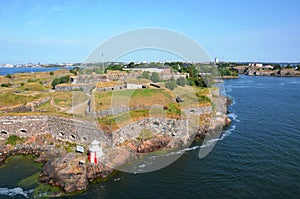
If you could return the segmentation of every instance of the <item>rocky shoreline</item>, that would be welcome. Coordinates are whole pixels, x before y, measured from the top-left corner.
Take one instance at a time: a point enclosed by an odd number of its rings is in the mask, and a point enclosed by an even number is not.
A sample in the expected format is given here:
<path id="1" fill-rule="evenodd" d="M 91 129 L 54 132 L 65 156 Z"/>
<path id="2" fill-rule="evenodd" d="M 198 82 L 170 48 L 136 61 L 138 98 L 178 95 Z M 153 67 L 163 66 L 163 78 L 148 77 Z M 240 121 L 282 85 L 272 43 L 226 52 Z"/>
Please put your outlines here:
<path id="1" fill-rule="evenodd" d="M 134 159 L 136 154 L 144 154 L 163 149 L 174 149 L 178 147 L 183 143 L 181 138 L 174 138 L 174 136 L 167 134 L 157 134 L 148 139 L 134 140 L 127 141 L 116 147 L 104 149 L 105 156 L 104 160 L 97 164 L 88 163 L 86 154 L 72 152 L 68 152 L 65 149 L 70 143 L 57 139 L 55 136 L 47 134 L 42 134 L 27 139 L 24 143 L 14 146 L 1 144 L 0 153 L 0 164 L 5 162 L 6 157 L 13 155 L 28 155 L 30 154 L 36 156 L 35 161 L 44 163 L 39 179 L 41 182 L 51 184 L 49 185 L 60 187 L 65 193 L 69 193 L 86 190 L 90 182 L 108 177 L 114 170 L 116 168 L 129 162 Z M 195 133 L 190 139 L 194 140 L 197 137 L 203 138 L 217 129 L 222 130 L 225 125 L 230 125 L 231 120 L 226 116 L 227 111 L 228 99 L 220 97 L 216 102 L 216 114 L 210 119 L 210 125 L 205 125 L 198 128 Z M 224 103 L 226 103 L 226 108 L 223 107 Z M 82 164 L 79 162 L 85 162 Z"/>

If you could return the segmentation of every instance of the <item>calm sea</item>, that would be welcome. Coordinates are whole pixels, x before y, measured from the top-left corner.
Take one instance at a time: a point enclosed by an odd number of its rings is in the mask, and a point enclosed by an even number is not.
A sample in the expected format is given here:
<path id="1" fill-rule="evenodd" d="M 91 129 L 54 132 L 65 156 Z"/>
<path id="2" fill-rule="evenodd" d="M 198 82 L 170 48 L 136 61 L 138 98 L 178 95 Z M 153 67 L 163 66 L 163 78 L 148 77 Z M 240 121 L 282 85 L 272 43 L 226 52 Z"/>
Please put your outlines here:
<path id="1" fill-rule="evenodd" d="M 55 71 L 60 69 L 71 68 L 73 67 L 57 67 L 41 68 L 30 68 L 26 67 L 14 68 L 1 68 L 0 66 L 0 76 L 6 75 L 6 74 L 23 73 L 38 72 L 42 72 Z"/>
<path id="2" fill-rule="evenodd" d="M 228 95 L 233 98 L 233 103 L 229 108 L 232 124 L 229 128 L 224 130 L 223 134 L 211 152 L 203 159 L 198 158 L 198 149 L 186 151 L 178 160 L 164 169 L 149 173 L 139 174 L 132 174 L 119 172 L 107 181 L 99 184 L 92 184 L 86 192 L 65 198 L 84 198 L 88 199 L 97 198 L 196 198 L 299 198 L 300 194 L 300 106 L 299 102 L 300 96 L 300 78 L 256 77 L 241 76 L 238 80 L 226 80 L 224 84 Z M 10 189 L 17 187 L 16 174 L 14 168 L 0 168 L 0 187 Z M 0 198 L 25 198 L 24 195 L 9 196 L 2 194 Z M 29 190 L 23 189 L 21 193 L 27 194 Z M 2 178 L 8 176 L 7 171 L 12 178 Z M 25 170 L 29 176 L 33 173 Z"/>

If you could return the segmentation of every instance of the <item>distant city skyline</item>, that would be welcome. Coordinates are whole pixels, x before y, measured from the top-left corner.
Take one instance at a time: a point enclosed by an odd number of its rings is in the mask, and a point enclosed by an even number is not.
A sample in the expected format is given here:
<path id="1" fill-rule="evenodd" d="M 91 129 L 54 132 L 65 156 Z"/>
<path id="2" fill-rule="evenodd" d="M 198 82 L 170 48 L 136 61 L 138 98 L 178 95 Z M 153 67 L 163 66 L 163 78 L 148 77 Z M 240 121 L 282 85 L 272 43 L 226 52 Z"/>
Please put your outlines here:
<path id="1" fill-rule="evenodd" d="M 212 59 L 216 57 L 222 61 L 255 62 L 299 62 L 300 42 L 300 15 L 298 10 L 300 2 L 295 0 L 287 1 L 272 0 L 260 1 L 256 0 L 248 1 L 236 1 L 232 0 L 224 1 L 219 0 L 205 1 L 195 1 L 191 0 L 181 1 L 160 1 L 156 0 L 148 1 L 129 0 L 125 1 L 85 1 L 81 0 L 67 1 L 57 1 L 12 0 L 0 2 L 0 64 L 9 63 L 13 64 L 32 63 L 53 63 L 84 62 L 89 53 L 101 43 L 117 34 L 134 29 L 148 27 L 158 27 L 177 31 L 193 39 L 206 50 Z M 170 61 L 181 60 L 170 53 L 147 50 L 143 52 L 134 52 L 120 57 L 118 61 Z"/>

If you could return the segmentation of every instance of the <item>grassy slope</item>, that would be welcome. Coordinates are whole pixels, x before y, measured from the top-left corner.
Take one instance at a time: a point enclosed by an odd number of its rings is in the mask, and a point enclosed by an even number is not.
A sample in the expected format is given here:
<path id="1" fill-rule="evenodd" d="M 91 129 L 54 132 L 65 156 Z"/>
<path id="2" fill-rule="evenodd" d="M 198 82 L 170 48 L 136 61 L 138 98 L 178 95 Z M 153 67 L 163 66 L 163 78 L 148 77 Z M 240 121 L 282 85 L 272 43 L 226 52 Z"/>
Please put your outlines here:
<path id="1" fill-rule="evenodd" d="M 171 103 L 175 101 L 175 97 L 170 91 L 163 89 L 139 89 L 135 90 L 124 90 L 96 93 L 96 108 L 98 111 L 101 110 L 109 109 L 113 104 L 113 106 L 122 105 L 131 107 L 136 106 L 151 106 L 157 104 L 159 104 L 163 106 L 167 104 Z"/>

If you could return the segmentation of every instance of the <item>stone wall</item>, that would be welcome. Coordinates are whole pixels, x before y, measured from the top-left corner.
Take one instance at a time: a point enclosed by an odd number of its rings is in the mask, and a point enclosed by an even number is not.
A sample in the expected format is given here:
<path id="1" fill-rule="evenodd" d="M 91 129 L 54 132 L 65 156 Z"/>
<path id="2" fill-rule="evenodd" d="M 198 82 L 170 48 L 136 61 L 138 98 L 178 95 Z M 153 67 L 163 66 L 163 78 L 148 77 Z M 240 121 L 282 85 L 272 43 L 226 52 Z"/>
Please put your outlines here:
<path id="1" fill-rule="evenodd" d="M 112 133 L 113 137 L 113 144 L 116 145 L 120 144 L 125 141 L 140 137 L 143 131 L 145 131 L 145 130 L 149 132 L 154 136 L 159 134 L 162 135 L 166 135 L 174 137 L 176 136 L 177 137 L 181 140 L 185 142 L 189 141 L 191 137 L 190 136 L 192 132 L 189 131 L 188 122 L 187 120 L 174 119 L 166 118 L 148 118 L 133 123 L 116 131 Z"/>
<path id="2" fill-rule="evenodd" d="M 55 90 L 59 92 L 72 91 L 76 91 L 76 90 L 78 91 L 89 92 L 95 88 L 95 85 L 91 84 L 87 84 L 85 85 L 81 84 L 67 85 L 61 84 L 63 85 L 57 85 L 55 86 Z"/>
<path id="3" fill-rule="evenodd" d="M 96 123 L 72 119 L 63 118 L 51 116 L 0 116 L 0 138 L 4 139 L 12 135 L 17 135 L 21 137 L 25 137 L 34 135 L 41 134 L 49 133 L 57 137 L 62 140 L 74 142 L 84 144 L 91 143 L 95 139 L 104 144 L 105 145 L 112 146 L 112 138 L 111 134 L 105 133 L 103 131 L 96 128 Z"/>
<path id="4" fill-rule="evenodd" d="M 126 89 L 127 87 L 124 83 L 123 85 L 119 85 L 111 87 L 108 87 L 96 88 L 96 91 L 99 92 L 113 91 L 118 90 Z"/>
<path id="5" fill-rule="evenodd" d="M 205 107 L 192 108 L 183 110 L 184 113 L 187 114 L 199 115 L 204 114 L 208 114 L 212 113 L 213 109 L 212 111 L 212 106 L 203 106 Z"/>
<path id="6" fill-rule="evenodd" d="M 29 112 L 34 111 L 36 107 L 40 106 L 45 103 L 49 101 L 50 99 L 50 97 L 47 97 L 45 98 L 28 103 L 25 105 L 19 105 L 7 107 L 0 107 L 0 112 L 7 112 L 5 113 L 10 112 Z"/>

